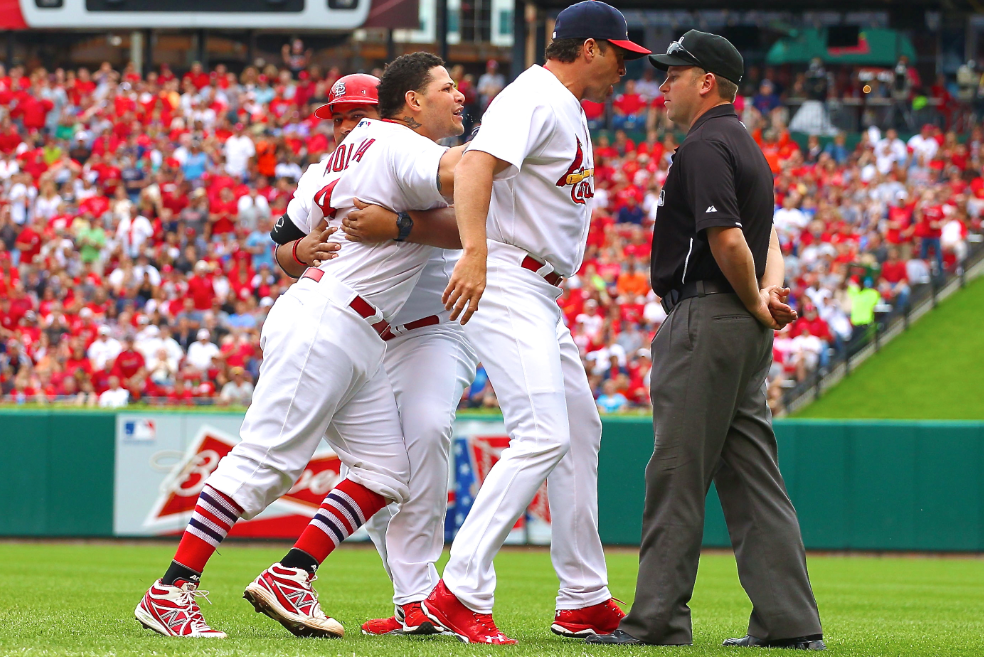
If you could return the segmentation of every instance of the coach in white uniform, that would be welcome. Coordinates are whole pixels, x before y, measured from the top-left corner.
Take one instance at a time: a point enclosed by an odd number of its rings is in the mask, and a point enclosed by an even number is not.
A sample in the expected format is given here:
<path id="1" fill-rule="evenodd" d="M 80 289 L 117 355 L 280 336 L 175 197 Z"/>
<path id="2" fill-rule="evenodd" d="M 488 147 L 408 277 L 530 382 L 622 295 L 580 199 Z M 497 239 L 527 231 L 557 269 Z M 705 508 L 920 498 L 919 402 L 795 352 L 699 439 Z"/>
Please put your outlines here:
<path id="1" fill-rule="evenodd" d="M 511 443 L 490 472 L 454 542 L 444 578 L 424 603 L 424 613 L 447 629 L 470 641 L 510 643 L 491 623 L 495 583 L 493 557 L 546 478 L 552 514 L 562 510 L 575 516 L 559 523 L 555 514 L 552 546 L 567 544 L 570 560 L 555 564 L 561 583 L 557 609 L 621 617 L 608 592 L 605 562 L 597 527 L 597 461 L 602 427 L 580 358 L 557 303 L 560 281 L 580 269 L 589 227 L 593 179 L 593 152 L 581 99 L 604 101 L 625 72 L 624 57 L 640 57 L 650 52 L 628 40 L 624 16 L 606 3 L 586 1 L 570 6 L 558 16 L 553 43 L 546 49 L 546 67 L 535 66 L 523 73 L 496 98 L 483 118 L 482 128 L 456 170 L 455 208 L 464 251 L 444 297 L 453 319 L 461 315 L 466 334 L 486 368 L 502 408 Z M 564 471 L 575 486 L 557 486 L 555 474 Z M 557 526 L 571 527 L 569 535 L 558 535 Z"/>

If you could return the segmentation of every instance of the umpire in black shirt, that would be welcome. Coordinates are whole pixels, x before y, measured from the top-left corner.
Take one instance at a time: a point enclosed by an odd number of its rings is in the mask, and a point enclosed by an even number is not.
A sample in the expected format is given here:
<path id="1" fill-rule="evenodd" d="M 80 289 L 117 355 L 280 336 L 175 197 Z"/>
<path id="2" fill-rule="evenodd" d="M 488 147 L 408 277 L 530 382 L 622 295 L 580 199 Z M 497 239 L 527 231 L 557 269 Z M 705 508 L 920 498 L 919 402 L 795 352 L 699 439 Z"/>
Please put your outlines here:
<path id="1" fill-rule="evenodd" d="M 653 342 L 652 398 L 656 448 L 646 470 L 647 487 L 637 588 L 633 607 L 614 634 L 588 638 L 590 643 L 638 643 L 679 645 L 692 643 L 690 608 L 703 533 L 706 492 L 713 480 L 717 486 L 737 561 L 740 580 L 753 605 L 746 637 L 726 640 L 725 645 L 823 649 L 822 630 L 808 575 L 800 528 L 777 465 L 777 445 L 766 400 L 766 377 L 772 361 L 773 331 L 796 317 L 785 303 L 784 266 L 772 223 L 774 207 L 773 176 L 763 154 L 736 116 L 733 102 L 743 71 L 742 58 L 730 42 L 719 36 L 692 30 L 670 46 L 665 55 L 650 56 L 653 65 L 668 72 L 662 89 L 670 119 L 690 130 L 675 154 L 658 205 L 652 252 L 652 285 L 668 314 Z"/>

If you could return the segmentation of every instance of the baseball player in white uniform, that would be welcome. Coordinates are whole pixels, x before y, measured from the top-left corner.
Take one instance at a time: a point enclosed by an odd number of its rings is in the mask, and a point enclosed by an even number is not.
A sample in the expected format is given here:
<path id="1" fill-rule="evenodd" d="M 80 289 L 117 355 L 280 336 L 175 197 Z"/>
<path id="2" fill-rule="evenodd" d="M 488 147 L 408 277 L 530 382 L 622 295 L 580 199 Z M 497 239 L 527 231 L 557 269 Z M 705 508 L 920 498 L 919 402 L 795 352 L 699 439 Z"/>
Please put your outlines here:
<path id="1" fill-rule="evenodd" d="M 623 58 L 644 56 L 649 51 L 629 41 L 622 13 L 601 1 L 575 3 L 560 13 L 544 67 L 535 66 L 523 73 L 495 99 L 457 169 L 455 204 L 463 251 L 444 297 L 453 319 L 459 316 L 496 390 L 511 442 L 490 472 L 454 542 L 443 579 L 421 606 L 425 614 L 441 627 L 467 641 L 498 644 L 515 642 L 497 629 L 491 617 L 495 585 L 494 556 L 542 483 L 546 479 L 553 524 L 552 552 L 556 556 L 562 544 L 569 559 L 553 559 L 561 585 L 553 630 L 568 636 L 585 636 L 617 627 L 623 614 L 610 597 L 603 551 L 597 529 L 597 463 L 602 427 L 578 352 L 556 302 L 561 292 L 558 283 L 580 269 L 590 222 L 590 199 L 593 195 L 593 152 L 580 100 L 604 101 L 625 72 Z"/>
<path id="2" fill-rule="evenodd" d="M 420 603 L 440 580 L 435 565 L 444 545 L 443 532 L 446 513 L 452 428 L 458 402 L 476 374 L 477 357 L 465 338 L 460 323 L 450 322 L 441 297 L 460 253 L 457 227 L 452 209 L 409 213 L 419 221 L 415 222 L 374 205 L 346 216 L 346 238 L 356 241 L 429 240 L 439 245 L 455 246 L 455 250 L 434 249 L 408 299 L 382 336 L 387 345 L 383 364 L 394 390 L 410 462 L 409 498 L 401 505 L 391 504 L 374 515 L 365 525 L 393 582 L 396 613 L 388 618 L 368 620 L 362 627 L 363 634 L 427 634 L 437 631 L 420 610 Z M 363 118 L 378 119 L 377 78 L 361 73 L 340 78 L 331 90 L 327 104 L 315 111 L 317 117 L 333 120 L 336 143 L 352 148 L 345 138 Z M 297 278 L 306 268 L 293 260 L 293 241 L 301 239 L 297 251 L 300 261 L 320 261 L 329 245 L 323 241 L 324 224 L 311 228 L 308 215 L 297 205 L 288 209 L 287 220 L 273 236 L 278 241 L 282 266 L 287 273 Z M 435 236 L 434 226 L 441 227 L 445 237 Z"/>
<path id="3" fill-rule="evenodd" d="M 327 495 L 322 506 L 287 555 L 258 576 L 243 595 L 256 607 L 299 636 L 342 636 L 342 624 L 323 614 L 312 586 L 318 565 L 349 535 L 387 504 L 407 501 L 410 466 L 393 390 L 382 364 L 386 344 L 382 338 L 409 295 L 434 249 L 428 246 L 392 241 L 381 244 L 346 244 L 337 257 L 305 270 L 299 281 L 277 300 L 265 322 L 261 338 L 264 360 L 254 396 L 241 430 L 241 440 L 208 479 L 168 572 L 149 589 L 134 612 L 143 625 L 164 635 L 222 638 L 226 635 L 207 626 L 196 600 L 200 576 L 208 559 L 239 517 L 252 518 L 292 487 L 324 436 L 349 471 L 347 477 Z M 330 227 L 338 227 L 357 197 L 399 212 L 445 206 L 445 194 L 453 192 L 453 169 L 461 152 L 440 147 L 435 141 L 462 133 L 463 98 L 437 57 L 424 52 L 399 57 L 387 69 L 379 88 L 381 120 L 362 120 L 328 160 L 308 168 L 288 209 L 292 222 L 307 214 L 309 230 L 326 218 Z M 297 257 L 297 242 L 290 255 Z"/>

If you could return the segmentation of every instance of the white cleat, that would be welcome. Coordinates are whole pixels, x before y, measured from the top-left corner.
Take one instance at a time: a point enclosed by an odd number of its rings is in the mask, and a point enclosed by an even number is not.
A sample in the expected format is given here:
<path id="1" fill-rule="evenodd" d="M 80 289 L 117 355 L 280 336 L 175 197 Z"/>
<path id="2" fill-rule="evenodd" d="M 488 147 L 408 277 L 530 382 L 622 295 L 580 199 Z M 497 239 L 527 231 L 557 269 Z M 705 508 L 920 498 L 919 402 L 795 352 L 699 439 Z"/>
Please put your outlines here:
<path id="1" fill-rule="evenodd" d="M 196 584 L 184 581 L 181 586 L 165 585 L 158 579 L 150 588 L 135 609 L 135 617 L 144 627 L 166 636 L 174 636 L 200 638 L 227 638 L 225 633 L 209 627 L 203 617 L 196 598 L 201 597 L 208 601 L 208 592 L 199 590 Z"/>

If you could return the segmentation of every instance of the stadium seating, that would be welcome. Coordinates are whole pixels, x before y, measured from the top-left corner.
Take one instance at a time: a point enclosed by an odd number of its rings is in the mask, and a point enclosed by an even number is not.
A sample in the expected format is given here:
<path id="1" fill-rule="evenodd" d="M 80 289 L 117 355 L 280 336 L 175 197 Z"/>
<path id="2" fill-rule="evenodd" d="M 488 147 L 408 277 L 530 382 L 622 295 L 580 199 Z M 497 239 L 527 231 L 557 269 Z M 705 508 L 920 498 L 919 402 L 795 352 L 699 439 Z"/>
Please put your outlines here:
<path id="1" fill-rule="evenodd" d="M 0 399 L 4 403 L 59 403 L 113 407 L 139 402 L 176 405 L 248 403 L 260 365 L 259 333 L 267 310 L 292 281 L 277 268 L 268 234 L 272 219 L 283 214 L 302 170 L 334 149 L 330 125 L 312 116 L 340 71 L 247 70 L 238 76 L 220 67 L 176 77 L 167 68 L 143 78 L 130 68 L 122 74 L 105 65 L 97 71 L 0 70 Z M 770 398 L 805 378 L 879 322 L 904 308 L 914 288 L 958 269 L 979 229 L 984 200 L 984 133 L 978 128 L 963 136 L 930 128 L 904 142 L 891 133 L 866 132 L 853 150 L 837 139 L 822 147 L 816 138 L 802 145 L 792 138 L 780 113 L 760 115 L 753 102 L 736 103 L 776 175 L 776 220 L 799 321 L 777 334 Z M 665 315 L 648 283 L 651 230 L 660 190 L 680 136 L 666 120 L 656 84 L 649 73 L 616 96 L 615 132 L 597 131 L 594 211 L 583 268 L 565 283 L 560 305 L 581 352 L 601 409 L 607 413 L 648 405 L 649 344 Z M 482 371 L 461 402 L 466 407 L 495 407 L 494 392 Z M 587 115 L 601 127 L 605 108 L 588 106 Z"/>

